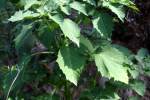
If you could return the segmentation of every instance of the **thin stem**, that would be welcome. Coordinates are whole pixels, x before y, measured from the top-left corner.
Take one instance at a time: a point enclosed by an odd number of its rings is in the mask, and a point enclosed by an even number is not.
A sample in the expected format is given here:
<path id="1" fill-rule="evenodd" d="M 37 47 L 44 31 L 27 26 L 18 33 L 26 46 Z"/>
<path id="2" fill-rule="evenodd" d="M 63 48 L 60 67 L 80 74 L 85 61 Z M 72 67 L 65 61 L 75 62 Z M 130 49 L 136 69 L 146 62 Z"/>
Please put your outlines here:
<path id="1" fill-rule="evenodd" d="M 19 75 L 21 71 L 22 70 L 18 70 L 18 72 L 16 76 L 11 84 L 6 97 L 6 100 L 8 100 L 8 98 L 10 94 L 10 92 L 13 86 Z"/>
<path id="2" fill-rule="evenodd" d="M 8 100 L 10 93 L 11 90 L 13 86 L 20 74 L 26 63 L 26 60 L 28 63 L 28 60 L 32 57 L 36 55 L 43 54 L 48 54 L 53 52 L 37 52 L 39 53 L 35 53 L 29 56 L 27 56 L 21 66 L 22 66 L 21 69 L 18 69 L 18 73 L 17 74 L 13 80 L 9 88 L 6 98 L 6 100 Z"/>

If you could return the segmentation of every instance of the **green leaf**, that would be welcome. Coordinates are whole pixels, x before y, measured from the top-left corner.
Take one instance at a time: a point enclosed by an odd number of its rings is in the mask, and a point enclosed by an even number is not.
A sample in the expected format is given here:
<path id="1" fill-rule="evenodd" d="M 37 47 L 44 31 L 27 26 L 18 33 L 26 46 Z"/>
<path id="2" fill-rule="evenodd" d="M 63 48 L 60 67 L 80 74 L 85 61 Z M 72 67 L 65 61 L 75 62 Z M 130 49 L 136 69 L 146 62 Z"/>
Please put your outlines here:
<path id="1" fill-rule="evenodd" d="M 24 10 L 27 10 L 34 5 L 37 5 L 41 3 L 40 1 L 36 0 L 21 0 L 21 4 L 24 5 Z"/>
<path id="2" fill-rule="evenodd" d="M 60 14 L 56 14 L 54 15 L 48 14 L 49 18 L 51 19 L 55 22 L 60 25 L 63 23 L 64 19 L 62 15 Z"/>
<path id="3" fill-rule="evenodd" d="M 24 39 L 25 41 L 27 37 L 28 38 L 30 36 L 32 28 L 32 24 L 28 24 L 30 25 L 24 25 L 23 24 L 22 29 L 19 35 L 15 38 L 15 42 L 16 48 L 17 48 L 21 47 L 24 42 Z"/>
<path id="4" fill-rule="evenodd" d="M 110 0 L 110 2 L 123 4 L 126 5 L 127 5 L 131 4 L 131 0 Z"/>
<path id="5" fill-rule="evenodd" d="M 80 29 L 78 25 L 76 23 L 69 19 L 64 19 L 63 23 L 61 24 L 60 25 L 61 29 L 63 32 L 65 36 L 66 36 L 75 43 L 78 45 L 76 46 L 79 46 L 80 38 Z"/>
<path id="6" fill-rule="evenodd" d="M 109 15 L 105 13 L 101 13 L 97 16 L 99 17 L 94 18 L 93 21 L 93 25 L 95 29 L 99 32 L 102 37 L 109 38 L 110 40 L 111 36 L 113 30 L 113 26 L 114 26 L 112 21 L 112 17 Z"/>
<path id="7" fill-rule="evenodd" d="M 128 70 L 132 78 L 135 79 L 139 76 L 139 70 L 137 69 L 131 69 L 129 68 Z M 133 64 L 132 66 L 134 66 Z M 136 67 L 138 67 L 137 65 Z"/>
<path id="8" fill-rule="evenodd" d="M 68 6 L 62 6 L 60 7 L 63 12 L 68 15 L 72 14 L 71 13 L 71 8 Z"/>
<path id="9" fill-rule="evenodd" d="M 80 40 L 81 44 L 82 44 L 87 48 L 90 53 L 93 53 L 95 50 L 91 42 L 88 38 L 86 38 L 82 35 L 81 34 L 81 39 Z"/>
<path id="10" fill-rule="evenodd" d="M 40 15 L 38 13 L 34 13 L 34 12 L 27 10 L 29 11 L 23 12 L 25 11 L 18 11 L 12 16 L 10 16 L 12 17 L 8 19 L 9 21 L 14 22 L 22 20 L 25 18 L 29 18 L 38 17 Z"/>
<path id="11" fill-rule="evenodd" d="M 78 25 L 76 23 L 69 19 L 64 19 L 60 14 L 56 14 L 52 16 L 52 15 L 49 14 L 49 18 L 56 22 L 58 25 L 59 23 L 59 25 L 65 36 L 66 36 L 75 43 L 78 45 L 76 46 L 79 46 L 80 38 L 80 29 Z"/>
<path id="12" fill-rule="evenodd" d="M 113 46 L 119 50 L 125 55 L 128 57 L 130 57 L 132 54 L 132 52 L 127 48 L 123 46 L 117 44 L 113 44 Z"/>
<path id="13" fill-rule="evenodd" d="M 131 88 L 140 95 L 143 96 L 144 96 L 146 89 L 146 87 L 144 83 L 140 81 L 133 81 L 130 85 Z"/>
<path id="14" fill-rule="evenodd" d="M 144 48 L 141 48 L 138 52 L 136 56 L 140 58 L 138 59 L 142 59 L 141 60 L 145 58 L 145 57 L 149 55 L 148 50 Z"/>
<path id="15" fill-rule="evenodd" d="M 102 52 L 101 52 L 97 54 L 95 54 L 95 62 L 99 72 L 103 75 L 102 76 L 110 78 L 114 78 L 114 80 L 119 81 L 126 83 L 128 83 L 129 78 L 128 77 L 127 69 L 124 67 L 123 66 L 124 61 L 125 63 L 125 58 L 126 58 L 123 54 L 123 53 L 118 50 L 115 48 L 114 48 L 107 46 L 108 47 L 104 47 Z"/>
<path id="16" fill-rule="evenodd" d="M 51 47 L 54 46 L 55 42 L 56 44 L 55 39 L 55 33 L 52 29 L 52 28 L 50 27 L 55 25 L 47 26 L 44 24 L 46 23 L 42 23 L 39 28 L 38 31 L 39 32 L 35 34 L 37 34 L 37 37 L 42 44 L 44 44 L 44 46 L 50 50 L 51 50 Z"/>
<path id="17" fill-rule="evenodd" d="M 74 1 L 74 2 L 70 4 L 70 7 L 84 14 L 85 15 L 87 15 L 87 13 L 86 9 L 85 4 L 79 3 L 81 2 Z"/>
<path id="18" fill-rule="evenodd" d="M 53 0 L 59 5 L 67 5 L 73 0 Z"/>
<path id="19" fill-rule="evenodd" d="M 85 1 L 90 4 L 96 6 L 96 4 L 95 0 L 82 0 Z"/>
<path id="20" fill-rule="evenodd" d="M 44 10 L 51 13 L 54 11 L 55 12 L 59 6 L 57 3 L 57 0 L 46 0 L 46 1 L 44 5 Z"/>
<path id="21" fill-rule="evenodd" d="M 108 8 L 117 15 L 120 20 L 123 21 L 124 21 L 125 15 L 125 10 L 123 6 L 124 5 L 109 3 L 111 2 L 104 1 L 103 4 L 104 7 Z"/>
<path id="22" fill-rule="evenodd" d="M 85 58 L 82 56 L 80 54 L 78 50 L 79 49 L 76 49 L 72 47 L 64 47 L 62 48 L 61 48 L 58 54 L 57 63 L 58 63 L 60 68 L 65 75 L 67 80 L 68 80 L 76 85 L 77 85 L 77 82 L 79 78 L 85 63 Z"/>
<path id="23" fill-rule="evenodd" d="M 130 0 L 111 0 L 112 3 L 117 3 L 122 4 L 129 7 L 134 10 L 139 11 L 139 10 L 134 3 Z"/>

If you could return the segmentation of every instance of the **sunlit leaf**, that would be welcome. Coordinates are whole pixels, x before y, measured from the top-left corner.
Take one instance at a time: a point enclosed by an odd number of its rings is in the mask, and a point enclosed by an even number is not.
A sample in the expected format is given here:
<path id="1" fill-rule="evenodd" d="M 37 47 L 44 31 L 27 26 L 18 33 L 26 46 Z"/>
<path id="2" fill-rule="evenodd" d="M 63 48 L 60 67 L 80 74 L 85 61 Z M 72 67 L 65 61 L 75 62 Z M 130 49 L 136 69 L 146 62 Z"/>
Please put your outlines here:
<path id="1" fill-rule="evenodd" d="M 95 55 L 95 62 L 97 66 L 98 70 L 102 75 L 102 76 L 110 78 L 114 78 L 114 80 L 123 82 L 127 84 L 129 79 L 128 76 L 128 74 L 126 68 L 124 68 L 123 64 L 125 61 L 125 56 L 119 51 L 115 48 L 107 47 L 103 49 L 103 51 Z"/>
<path id="2" fill-rule="evenodd" d="M 95 29 L 99 32 L 101 36 L 105 38 L 109 38 L 110 40 L 112 33 L 113 29 L 113 25 L 112 18 L 111 16 L 105 13 L 101 13 L 97 16 L 99 17 L 94 18 L 93 21 L 93 25 Z"/>
<path id="3" fill-rule="evenodd" d="M 12 17 L 8 19 L 9 21 L 14 22 L 22 20 L 26 18 L 31 18 L 38 17 L 40 15 L 38 13 L 34 13 L 34 12 L 27 10 L 29 11 L 24 11 L 26 12 L 19 10 L 21 11 L 17 11 L 13 16 L 10 16 Z"/>
<path id="4" fill-rule="evenodd" d="M 84 56 L 81 56 L 78 50 L 74 48 L 70 47 L 65 47 L 61 48 L 58 54 L 57 63 L 58 63 L 60 68 L 65 75 L 67 80 L 68 80 L 76 85 L 77 85 L 77 83 L 83 68 L 84 68 L 85 60 Z"/>
<path id="5" fill-rule="evenodd" d="M 69 19 L 64 19 L 63 23 L 60 25 L 61 29 L 63 32 L 65 36 L 66 36 L 75 43 L 78 45 L 76 46 L 79 46 L 80 38 L 80 29 L 78 25 L 76 23 Z"/>

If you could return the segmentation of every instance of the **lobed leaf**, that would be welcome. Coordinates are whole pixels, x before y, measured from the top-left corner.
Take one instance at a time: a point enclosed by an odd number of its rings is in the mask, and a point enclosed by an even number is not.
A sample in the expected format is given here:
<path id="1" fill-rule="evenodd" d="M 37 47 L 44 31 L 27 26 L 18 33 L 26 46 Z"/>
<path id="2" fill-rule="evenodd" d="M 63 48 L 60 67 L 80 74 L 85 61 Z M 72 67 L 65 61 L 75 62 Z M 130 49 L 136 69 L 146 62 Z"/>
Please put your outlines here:
<path id="1" fill-rule="evenodd" d="M 61 29 L 63 32 L 65 36 L 66 36 L 75 43 L 78 45 L 76 46 L 79 46 L 80 38 L 80 29 L 78 25 L 76 23 L 69 19 L 64 19 L 63 23 L 61 24 L 60 25 Z"/>
<path id="2" fill-rule="evenodd" d="M 27 10 L 29 11 L 24 11 L 26 12 L 19 10 L 21 11 L 17 11 L 13 16 L 10 17 L 12 18 L 7 19 L 12 22 L 20 21 L 26 18 L 30 18 L 37 17 L 40 15 L 38 13 L 34 13 L 34 12 Z"/>
<path id="3" fill-rule="evenodd" d="M 78 50 L 72 47 L 64 47 L 62 48 L 61 48 L 58 54 L 57 63 L 58 63 L 60 68 L 65 75 L 67 80 L 68 80 L 76 85 L 77 85 L 77 82 L 79 78 L 83 68 L 84 68 L 85 60 L 86 59 L 82 56 L 80 54 Z"/>
<path id="4" fill-rule="evenodd" d="M 124 21 L 125 15 L 125 10 L 123 6 L 123 5 L 118 4 L 114 4 L 109 2 L 104 1 L 106 2 L 103 2 L 103 6 L 110 9 L 110 10 L 116 14 L 121 21 Z"/>
<path id="5" fill-rule="evenodd" d="M 70 4 L 70 7 L 84 14 L 84 15 L 88 15 L 87 14 L 86 8 L 84 3 L 83 5 L 81 2 L 74 1 L 74 2 Z"/>
<path id="6" fill-rule="evenodd" d="M 127 70 L 123 65 L 123 64 L 125 61 L 125 56 L 119 51 L 115 48 L 110 47 L 107 47 L 103 48 L 103 51 L 97 54 L 95 54 L 95 62 L 99 72 L 103 75 L 102 76 L 109 78 L 114 78 L 114 80 L 122 82 L 127 84 L 129 79 L 128 76 Z"/>
<path id="7" fill-rule="evenodd" d="M 99 17 L 94 18 L 92 22 L 93 22 L 93 27 L 99 32 L 101 36 L 105 38 L 109 38 L 110 40 L 112 33 L 113 29 L 113 25 L 114 26 L 112 21 L 112 17 L 106 13 L 101 13 L 97 16 Z"/>
<path id="8" fill-rule="evenodd" d="M 143 96 L 144 96 L 146 89 L 146 87 L 144 83 L 140 81 L 133 81 L 130 85 L 131 88 L 140 95 Z"/>
<path id="9" fill-rule="evenodd" d="M 24 10 L 27 10 L 34 5 L 40 5 L 42 3 L 40 1 L 36 0 L 21 0 L 21 4 L 24 5 Z"/>

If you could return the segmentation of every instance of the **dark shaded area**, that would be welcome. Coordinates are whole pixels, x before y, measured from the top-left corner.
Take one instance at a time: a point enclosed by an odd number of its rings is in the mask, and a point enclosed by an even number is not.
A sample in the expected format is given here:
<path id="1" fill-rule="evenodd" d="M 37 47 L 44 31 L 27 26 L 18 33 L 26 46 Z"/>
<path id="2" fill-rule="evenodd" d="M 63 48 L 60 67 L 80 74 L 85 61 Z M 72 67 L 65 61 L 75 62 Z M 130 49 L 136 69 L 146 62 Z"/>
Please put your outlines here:
<path id="1" fill-rule="evenodd" d="M 126 21 L 121 25 L 120 24 L 116 25 L 116 27 L 112 38 L 115 43 L 121 44 L 127 47 L 134 52 L 135 52 L 141 48 L 142 47 L 146 48 L 150 50 L 150 1 L 148 0 L 136 0 L 135 2 L 140 11 L 139 13 L 133 13 L 133 12 L 129 10 L 127 13 L 126 17 Z"/>

